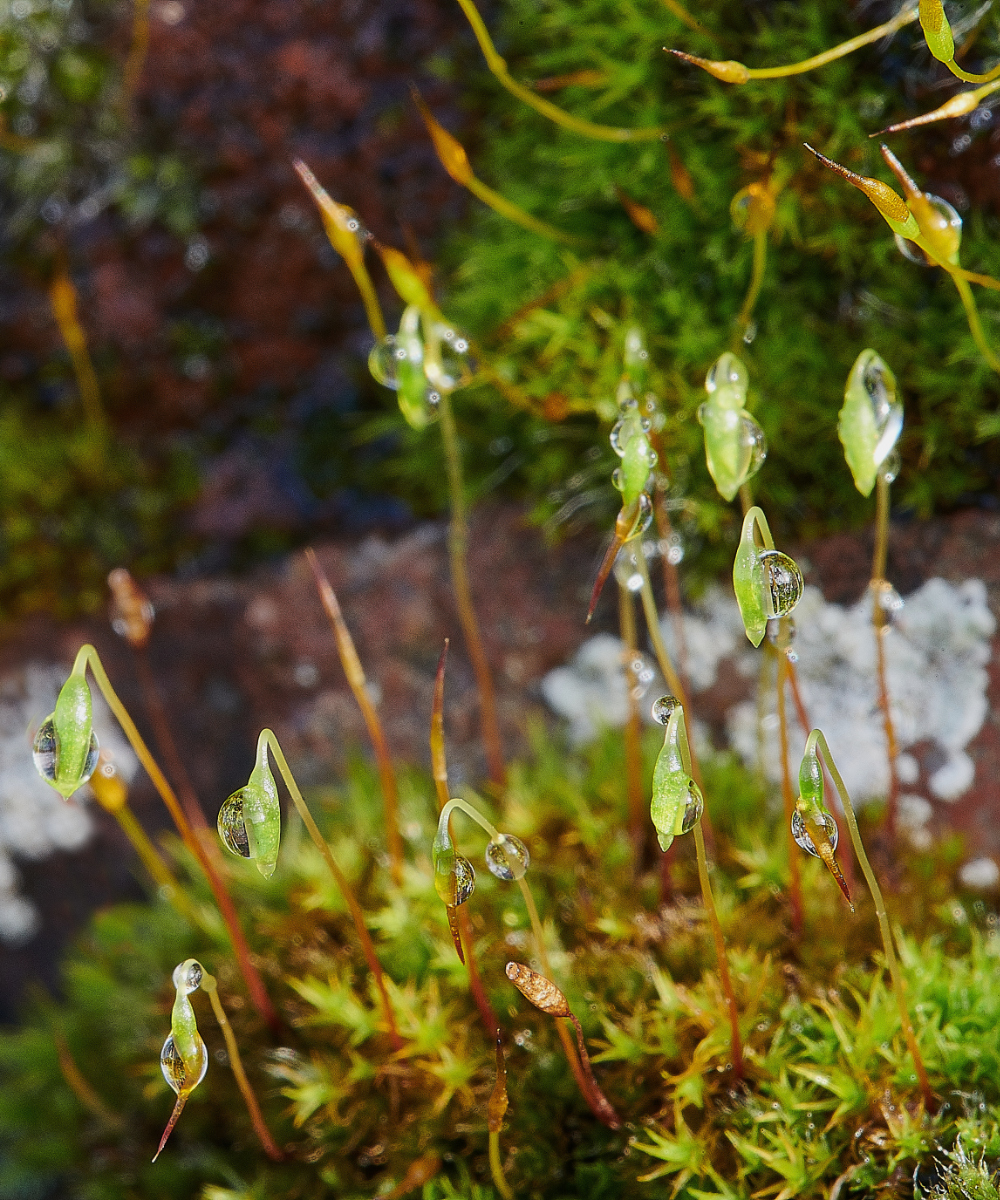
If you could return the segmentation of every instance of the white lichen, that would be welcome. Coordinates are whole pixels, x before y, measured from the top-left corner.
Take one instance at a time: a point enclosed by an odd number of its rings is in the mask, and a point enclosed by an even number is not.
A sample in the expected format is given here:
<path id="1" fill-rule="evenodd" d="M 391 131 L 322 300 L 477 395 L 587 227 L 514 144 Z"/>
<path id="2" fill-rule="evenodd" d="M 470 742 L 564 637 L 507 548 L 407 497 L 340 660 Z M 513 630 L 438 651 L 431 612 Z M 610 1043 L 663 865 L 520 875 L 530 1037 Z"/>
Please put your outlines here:
<path id="1" fill-rule="evenodd" d="M 934 577 L 893 612 L 893 628 L 884 635 L 888 686 L 899 753 L 896 766 L 900 782 L 911 787 L 920 779 L 921 763 L 911 749 L 920 744 L 928 789 L 935 798 L 953 802 L 974 782 L 975 764 L 965 750 L 982 726 L 987 713 L 987 671 L 995 624 L 982 580 L 970 579 L 956 585 Z M 811 725 L 823 730 L 855 802 L 885 797 L 890 782 L 884 728 L 878 702 L 876 636 L 871 623 L 871 600 L 866 596 L 851 608 L 826 602 L 818 589 L 808 586 L 795 612 L 797 668 L 802 695 Z M 575 743 L 591 740 L 601 728 L 623 726 L 628 716 L 623 643 L 606 633 L 584 643 L 570 664 L 547 675 L 541 691 L 552 708 L 569 720 Z M 744 676 L 760 677 L 761 655 L 748 647 L 734 599 L 715 589 L 697 611 L 683 614 L 688 674 L 694 694 L 712 687 L 724 662 Z M 761 705 L 753 698 L 732 706 L 725 716 L 729 742 L 749 765 L 756 767 L 762 738 L 764 770 L 775 784 L 781 782 L 774 671 L 769 672 Z M 926 846 L 931 805 L 923 796 L 901 796 L 900 819 L 914 843 Z M 805 735 L 788 703 L 790 750 L 795 771 Z M 673 622 L 665 617 L 661 629 L 676 662 Z M 650 694 L 663 685 L 658 676 Z"/>

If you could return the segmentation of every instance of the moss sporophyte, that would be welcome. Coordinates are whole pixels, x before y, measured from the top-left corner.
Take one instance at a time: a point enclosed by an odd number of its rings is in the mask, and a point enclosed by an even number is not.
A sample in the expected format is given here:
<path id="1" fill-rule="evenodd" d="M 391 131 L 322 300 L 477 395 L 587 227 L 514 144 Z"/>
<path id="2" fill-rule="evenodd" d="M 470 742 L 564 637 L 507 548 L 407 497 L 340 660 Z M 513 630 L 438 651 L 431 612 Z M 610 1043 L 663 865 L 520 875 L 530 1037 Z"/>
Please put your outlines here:
<path id="1" fill-rule="evenodd" d="M 396 397 L 394 435 L 446 482 L 454 607 L 474 676 L 487 783 L 447 774 L 444 653 L 428 706 L 431 775 L 398 770 L 345 615 L 315 553 L 308 557 L 343 669 L 371 740 L 376 769 L 354 761 L 344 786 L 302 792 L 273 732 L 262 731 L 248 781 L 223 803 L 212 839 L 147 679 L 143 694 L 176 793 L 121 703 L 93 647 L 84 646 L 33 746 L 38 771 L 68 802 L 86 783 L 128 836 L 157 886 L 152 904 L 100 914 L 75 955 L 62 1001 L 38 1001 L 23 1032 L 0 1039 L 3 1159 L 24 1195 L 257 1197 L 400 1197 L 421 1187 L 425 1200 L 662 1196 L 734 1200 L 822 1195 L 907 1200 L 928 1182 L 985 1189 L 1000 1151 L 1000 1017 L 993 910 L 956 892 L 953 847 L 917 856 L 895 834 L 898 753 L 884 656 L 896 596 L 886 576 L 891 484 L 926 472 L 935 494 L 958 494 L 954 454 L 936 451 L 951 413 L 984 430 L 999 368 L 971 294 L 1000 284 L 959 264 L 963 224 L 944 199 L 923 192 L 887 146 L 881 158 L 903 191 L 800 145 L 804 137 L 860 168 L 868 142 L 852 79 L 864 79 L 863 111 L 905 102 L 886 60 L 861 78 L 854 65 L 877 62 L 885 41 L 926 71 L 926 55 L 977 87 L 925 117 L 961 116 L 995 86 L 996 16 L 979 14 L 957 40 L 939 1 L 921 0 L 868 29 L 828 2 L 758 15 L 710 2 L 694 14 L 677 0 L 625 9 L 555 0 L 544 10 L 507 0 L 505 42 L 494 42 L 472 0 L 458 0 L 489 69 L 501 134 L 462 144 L 417 95 L 422 127 L 447 174 L 485 204 L 437 283 L 427 263 L 367 234 L 362 213 L 332 198 L 304 162 L 294 165 L 358 290 L 373 336 L 368 368 Z M 522 438 L 542 517 L 601 511 L 609 537 L 581 628 L 614 571 L 629 693 L 626 729 L 579 753 L 494 698 L 493 644 L 481 633 L 468 561 L 468 497 L 488 488 L 472 461 L 480 425 Z M 875 491 L 870 655 L 879 672 L 876 736 L 890 761 L 884 810 L 862 815 L 887 890 L 877 880 L 844 779 L 795 669 L 804 572 L 775 542 L 792 545 L 798 517 L 839 508 L 860 518 Z M 688 693 L 678 572 L 686 540 L 731 563 L 733 590 L 769 696 L 776 693 L 782 812 L 763 781 L 714 748 Z M 129 810 L 127 789 L 93 734 L 89 670 L 170 812 L 181 844 L 153 845 Z M 152 616 L 133 580 L 115 573 L 116 615 L 142 678 Z M 635 601 L 667 692 L 644 714 L 638 676 L 650 677 Z M 51 292 L 67 342 L 79 348 L 79 313 L 63 284 Z M 486 874 L 477 886 L 462 817 L 485 833 Z M 526 759 L 507 760 L 499 712 L 533 742 Z M 139 6 L 123 103 L 133 104 L 144 27 Z M 148 1164 L 166 1109 L 155 1054 L 176 1100 L 152 1169 Z M 965 228 L 968 262 L 995 254 L 973 220 Z M 664 629 L 649 564 L 659 557 L 672 620 Z M 661 53 L 666 39 L 691 46 L 695 72 Z M 960 360 L 969 390 L 968 412 L 951 399 Z M 207 991 L 217 1022 L 198 1025 L 199 993 Z M 59 1130 L 50 1170 L 38 1141 Z M 641 726 L 645 715 L 664 730 L 659 746 Z M 821 296 L 823 320 L 796 296 Z M 665 63 L 684 84 L 663 88 Z"/>

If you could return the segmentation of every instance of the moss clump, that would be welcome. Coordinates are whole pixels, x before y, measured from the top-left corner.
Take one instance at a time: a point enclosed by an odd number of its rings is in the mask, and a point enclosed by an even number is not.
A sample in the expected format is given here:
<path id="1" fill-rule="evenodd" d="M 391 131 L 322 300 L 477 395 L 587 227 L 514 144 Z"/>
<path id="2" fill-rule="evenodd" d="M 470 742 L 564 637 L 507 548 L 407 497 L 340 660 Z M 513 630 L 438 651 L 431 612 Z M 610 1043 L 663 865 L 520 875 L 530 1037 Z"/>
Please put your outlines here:
<path id="1" fill-rule="evenodd" d="M 610 735 L 578 758 L 537 735 L 532 762 L 516 764 L 498 822 L 532 849 L 531 878 L 559 985 L 582 1020 L 600 1085 L 627 1124 L 618 1134 L 597 1123 L 576 1089 L 549 1018 L 528 1007 L 505 978 L 505 962 L 535 959 L 529 924 L 518 891 L 484 873 L 469 904 L 483 980 L 505 1035 L 511 1104 L 500 1143 L 514 1194 L 550 1198 L 827 1194 L 839 1179 L 843 1194 L 909 1197 L 914 1168 L 957 1142 L 992 1155 L 1000 1145 L 996 1118 L 1000 1072 L 1000 1003 L 995 990 L 996 916 L 953 895 L 954 854 L 947 849 L 902 863 L 891 905 L 908 930 L 901 943 L 916 1032 L 941 1109 L 925 1113 L 880 959 L 874 916 L 865 898 L 852 919 L 819 863 L 806 865 L 806 934 L 798 945 L 790 938 L 781 838 L 754 782 L 725 755 L 707 761 L 706 784 L 716 819 L 720 865 L 715 881 L 746 1042 L 747 1087 L 735 1087 L 729 1062 L 729 1030 L 688 846 L 673 866 L 674 903 L 661 906 L 659 868 L 635 867 L 626 834 L 621 739 Z M 402 779 L 402 824 L 410 844 L 403 884 L 396 889 L 368 847 L 381 841 L 381 803 L 373 772 L 356 764 L 346 785 L 313 793 L 332 847 L 358 889 L 383 964 L 405 1048 L 394 1055 L 344 906 L 317 851 L 294 822 L 286 832 L 278 871 L 266 882 L 250 864 L 236 871 L 235 891 L 266 981 L 287 1026 L 275 1040 L 247 1005 L 219 925 L 190 926 L 163 901 L 99 914 L 67 965 L 63 1001 L 36 1000 L 23 1029 L 0 1037 L 0 1192 L 12 1196 L 128 1197 L 375 1196 L 392 1192 L 417 1160 L 440 1159 L 424 1197 L 493 1197 L 486 1152 L 486 1105 L 494 1084 L 493 1046 L 480 1021 L 431 881 L 430 848 L 436 817 L 429 780 L 411 773 Z M 270 1164 L 254 1138 L 206 1004 L 194 997 L 212 1065 L 155 1169 L 149 1162 L 172 1099 L 159 1073 L 158 1053 L 169 1024 L 171 969 L 194 951 L 217 976 L 250 1076 L 286 1161 Z M 478 859 L 484 840 L 462 828 L 458 849 Z M 186 885 L 206 914 L 207 893 L 193 879 Z M 60 1042 L 86 1083 L 73 1085 Z"/>

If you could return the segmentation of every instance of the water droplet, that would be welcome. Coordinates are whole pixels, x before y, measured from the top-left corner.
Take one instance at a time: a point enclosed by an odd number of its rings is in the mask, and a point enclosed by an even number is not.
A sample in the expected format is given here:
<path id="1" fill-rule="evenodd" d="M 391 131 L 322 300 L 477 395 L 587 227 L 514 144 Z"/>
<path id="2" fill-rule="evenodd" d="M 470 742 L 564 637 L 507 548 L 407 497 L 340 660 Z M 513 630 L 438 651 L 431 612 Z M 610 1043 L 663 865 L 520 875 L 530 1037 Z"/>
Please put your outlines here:
<path id="1" fill-rule="evenodd" d="M 185 994 L 189 994 L 199 988 L 203 977 L 203 969 L 197 961 L 189 960 L 175 967 L 172 976 L 173 985 L 178 991 L 183 990 Z"/>
<path id="2" fill-rule="evenodd" d="M 609 441 L 614 452 L 620 457 L 624 457 L 625 449 L 623 442 L 623 434 L 625 429 L 626 423 L 624 419 L 619 419 L 612 428 L 609 435 Z"/>
<path id="3" fill-rule="evenodd" d="M 883 360 L 874 353 L 863 371 L 863 383 L 871 404 L 875 425 L 879 438 L 873 453 L 873 458 L 876 465 L 882 464 L 894 446 L 901 432 L 903 420 L 903 409 L 898 397 L 894 379 Z"/>
<path id="4" fill-rule="evenodd" d="M 685 834 L 691 831 L 702 815 L 704 808 L 704 802 L 702 794 L 692 778 L 688 783 L 688 793 L 681 825 L 681 834 Z"/>
<path id="5" fill-rule="evenodd" d="M 425 401 L 428 409 L 433 413 L 437 412 L 440 406 L 441 397 L 439 392 L 429 388 L 425 397 Z"/>
<path id="6" fill-rule="evenodd" d="M 749 345 L 754 341 L 758 331 L 757 323 L 753 320 L 749 320 L 743 334 L 743 339 L 744 344 Z"/>
<path id="7" fill-rule="evenodd" d="M 778 617 L 787 616 L 794 608 L 802 597 L 804 584 L 802 574 L 794 560 L 789 556 L 777 550 L 766 550 L 759 552 L 758 561 L 764 577 L 764 606 L 767 617 Z"/>
<path id="8" fill-rule="evenodd" d="M 651 421 L 646 417 L 640 418 L 640 427 L 643 433 L 648 433 L 651 429 Z"/>
<path id="9" fill-rule="evenodd" d="M 879 472 L 886 484 L 892 484 L 898 476 L 901 467 L 901 458 L 898 449 L 893 448 L 880 465 Z"/>
<path id="10" fill-rule="evenodd" d="M 638 408 L 638 402 L 630 391 L 624 391 L 622 398 L 619 402 L 619 411 L 626 417 L 636 412 Z"/>
<path id="11" fill-rule="evenodd" d="M 615 468 L 612 474 L 612 483 L 615 488 L 620 491 L 624 490 L 625 483 L 624 474 L 621 468 Z"/>
<path id="12" fill-rule="evenodd" d="M 198 1049 L 197 1079 L 188 1079 L 188 1073 L 185 1063 L 175 1045 L 173 1035 L 169 1035 L 163 1045 L 160 1056 L 161 1070 L 166 1081 L 173 1091 L 179 1095 L 182 1089 L 189 1091 L 200 1084 L 206 1074 L 208 1063 L 208 1054 L 203 1040 L 197 1032 L 195 1036 Z"/>
<path id="13" fill-rule="evenodd" d="M 474 891 L 475 887 L 475 871 L 471 862 L 464 856 L 456 855 L 453 872 L 454 876 L 454 904 L 458 906 L 467 901 Z"/>
<path id="14" fill-rule="evenodd" d="M 629 539 L 639 537 L 648 530 L 652 522 L 654 513 L 651 499 L 647 493 L 643 492 L 638 499 L 638 513 L 629 535 Z"/>
<path id="15" fill-rule="evenodd" d="M 523 878 L 530 863 L 529 852 L 523 841 L 513 835 L 501 834 L 499 838 L 488 843 L 485 854 L 487 867 L 494 876 L 502 880 L 511 881 Z"/>
<path id="16" fill-rule="evenodd" d="M 617 555 L 614 567 L 615 576 L 618 582 L 630 592 L 635 594 L 642 590 L 643 582 L 643 576 L 640 569 L 638 555 L 639 551 L 635 543 L 630 543 L 622 548 Z"/>
<path id="17" fill-rule="evenodd" d="M 231 795 L 224 803 L 218 814 L 217 826 L 220 837 L 227 848 L 235 855 L 249 859 L 251 855 L 250 845 L 244 818 L 244 789 L 240 789 Z"/>
<path id="18" fill-rule="evenodd" d="M 766 630 L 768 641 L 777 648 L 787 651 L 794 641 L 796 636 L 796 628 L 794 619 L 787 617 L 785 618 L 770 618 L 767 622 Z"/>
<path id="19" fill-rule="evenodd" d="M 369 371 L 377 382 L 394 390 L 399 388 L 398 363 L 406 359 L 406 352 L 398 343 L 395 335 L 389 335 L 376 343 L 370 352 L 368 360 Z"/>
<path id="20" fill-rule="evenodd" d="M 33 741 L 33 760 L 36 769 L 43 779 L 52 784 L 57 782 L 59 759 L 59 746 L 53 717 L 49 716 L 40 726 Z M 97 766 L 100 753 L 98 739 L 92 730 L 88 751 L 81 774 L 75 785 L 80 786 L 89 780 Z"/>
<path id="21" fill-rule="evenodd" d="M 709 404 L 706 402 L 700 404 L 697 410 L 697 418 L 700 424 L 704 425 L 706 417 L 709 411 Z"/>
<path id="22" fill-rule="evenodd" d="M 671 695 L 664 695 L 654 702 L 651 709 L 651 714 L 654 720 L 664 726 L 668 724 L 671 716 L 675 709 L 680 705 L 680 701 L 675 697 Z"/>
<path id="23" fill-rule="evenodd" d="M 915 243 L 895 232 L 893 236 L 897 247 L 904 257 L 910 261 L 918 265 L 927 266 L 931 265 L 924 254 Z"/>
<path id="24" fill-rule="evenodd" d="M 426 366 L 428 377 L 435 386 L 441 390 L 451 392 L 462 386 L 468 379 L 471 373 L 471 365 L 469 361 L 469 341 L 454 330 L 437 324 L 433 331 L 442 341 L 437 355 L 428 354 Z"/>
<path id="25" fill-rule="evenodd" d="M 745 397 L 748 384 L 748 377 L 746 368 L 737 356 L 727 352 L 720 356 L 710 368 L 705 380 L 705 390 L 711 395 L 715 393 L 719 387 L 733 388 L 741 397 Z"/>
<path id="26" fill-rule="evenodd" d="M 800 847 L 815 857 L 821 857 L 807 829 L 805 820 L 797 809 L 792 813 L 791 824 L 791 829 L 794 840 Z M 823 812 L 817 822 L 825 829 L 832 849 L 836 851 L 839 835 L 839 830 L 836 822 L 831 814 Z"/>
<path id="27" fill-rule="evenodd" d="M 743 411 L 740 418 L 740 437 L 744 450 L 747 455 L 747 464 L 745 468 L 744 481 L 754 475 L 761 467 L 766 458 L 768 450 L 766 437 L 760 424 L 749 414 Z"/>

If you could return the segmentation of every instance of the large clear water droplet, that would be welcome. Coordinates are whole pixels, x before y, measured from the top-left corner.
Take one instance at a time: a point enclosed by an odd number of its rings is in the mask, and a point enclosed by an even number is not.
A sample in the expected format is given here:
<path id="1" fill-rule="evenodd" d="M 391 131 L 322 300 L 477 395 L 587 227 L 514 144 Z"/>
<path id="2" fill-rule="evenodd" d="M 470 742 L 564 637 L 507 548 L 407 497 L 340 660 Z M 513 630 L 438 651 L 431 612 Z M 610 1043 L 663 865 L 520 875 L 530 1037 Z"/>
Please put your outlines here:
<path id="1" fill-rule="evenodd" d="M 671 716 L 680 703 L 678 699 L 671 695 L 664 695 L 657 699 L 653 704 L 651 710 L 651 714 L 654 720 L 664 726 L 668 724 Z"/>
<path id="2" fill-rule="evenodd" d="M 800 569 L 791 557 L 777 550 L 764 550 L 759 553 L 758 560 L 764 578 L 764 604 L 766 616 L 770 618 L 787 616 L 794 608 L 802 597 L 804 582 Z"/>
<path id="3" fill-rule="evenodd" d="M 873 355 L 863 371 L 863 383 L 871 405 L 876 431 L 880 437 L 872 455 L 876 466 L 886 459 L 899 437 L 903 421 L 903 407 L 898 399 L 894 379 L 879 356 Z"/>
<path id="4" fill-rule="evenodd" d="M 458 906 L 467 901 L 474 891 L 475 887 L 475 871 L 471 862 L 463 856 L 456 856 L 453 870 L 455 887 L 454 894 L 454 904 Z"/>
<path id="5" fill-rule="evenodd" d="M 648 494 L 644 492 L 638 497 L 638 510 L 637 515 L 628 535 L 628 540 L 639 537 L 648 530 L 652 522 L 654 514 L 652 502 Z"/>
<path id="6" fill-rule="evenodd" d="M 494 876 L 504 881 L 514 881 L 523 878 L 530 863 L 529 851 L 523 841 L 513 835 L 501 834 L 499 838 L 488 843 L 485 853 L 487 867 Z"/>
<path id="7" fill-rule="evenodd" d="M 705 390 L 710 395 L 714 394 L 720 387 L 730 387 L 745 396 L 748 385 L 748 375 L 745 366 L 737 356 L 727 352 L 720 356 L 708 371 L 705 382 Z"/>
<path id="8" fill-rule="evenodd" d="M 807 829 L 805 820 L 797 809 L 792 813 L 791 824 L 791 829 L 794 840 L 803 849 L 815 857 L 821 857 Z M 821 825 L 825 830 L 829 839 L 832 849 L 836 851 L 839 835 L 838 826 L 832 815 L 824 812 L 816 823 Z"/>
<path id="9" fill-rule="evenodd" d="M 894 448 L 889 453 L 882 462 L 879 468 L 879 474 L 887 484 L 893 483 L 897 477 L 901 468 L 901 457 L 898 450 Z"/>
<path id="10" fill-rule="evenodd" d="M 172 976 L 173 986 L 187 995 L 199 988 L 203 977 L 203 970 L 199 962 L 193 962 L 189 964 L 185 962 L 178 965 L 174 970 Z"/>
<path id="11" fill-rule="evenodd" d="M 744 481 L 757 473 L 765 461 L 768 450 L 766 437 L 760 424 L 748 413 L 744 411 L 740 417 L 740 438 L 744 452 L 747 456 Z"/>
<path id="12" fill-rule="evenodd" d="M 612 428 L 609 435 L 609 442 L 614 452 L 620 457 L 624 457 L 625 451 L 623 440 L 623 436 L 626 423 L 624 419 L 619 419 Z"/>
<path id="13" fill-rule="evenodd" d="M 407 358 L 406 351 L 399 343 L 395 335 L 389 335 L 376 342 L 369 355 L 368 364 L 370 372 L 377 382 L 394 390 L 399 388 L 399 363 Z"/>
<path id="14" fill-rule="evenodd" d="M 941 197 L 931 194 L 924 194 L 934 212 L 934 222 L 940 233 L 944 234 L 953 247 L 953 253 L 956 259 L 961 242 L 963 223 L 961 216 L 951 204 Z M 898 234 L 893 234 L 898 250 L 910 261 L 926 267 L 934 265 L 916 244 Z"/>
<path id="15" fill-rule="evenodd" d="M 429 356 L 426 368 L 428 376 L 436 387 L 447 392 L 451 392 L 463 385 L 471 376 L 471 366 L 469 356 L 470 345 L 467 338 L 451 327 L 437 325 L 434 331 L 440 340 L 438 356 L 436 362 Z"/>
<path id="16" fill-rule="evenodd" d="M 217 826 L 220 837 L 228 849 L 235 855 L 249 859 L 251 855 L 250 843 L 244 818 L 244 793 L 246 789 L 240 789 L 228 798 L 218 812 Z"/>
<path id="17" fill-rule="evenodd" d="M 178 1094 L 183 1089 L 191 1090 L 203 1080 L 207 1071 L 208 1057 L 204 1042 L 199 1034 L 195 1035 L 199 1050 L 198 1078 L 189 1080 L 185 1063 L 175 1045 L 172 1033 L 167 1038 L 162 1047 L 160 1057 L 161 1070 L 166 1081 L 173 1091 Z"/>
<path id="18" fill-rule="evenodd" d="M 59 761 L 58 739 L 55 728 L 54 720 L 51 715 L 40 726 L 35 736 L 32 747 L 34 766 L 43 779 L 52 784 L 56 784 Z M 92 730 L 88 751 L 77 786 L 84 784 L 89 780 L 97 766 L 100 750 L 97 736 Z"/>
<path id="19" fill-rule="evenodd" d="M 618 582 L 632 594 L 640 593 L 644 581 L 638 558 L 638 554 L 642 552 L 636 543 L 630 543 L 620 550 L 615 560 L 614 573 Z"/>
<path id="20" fill-rule="evenodd" d="M 691 831 L 702 815 L 704 808 L 704 802 L 702 793 L 693 779 L 688 780 L 688 792 L 681 824 L 681 834 L 685 834 Z"/>
<path id="21" fill-rule="evenodd" d="M 612 474 L 612 485 L 621 492 L 624 492 L 625 482 L 624 474 L 621 468 L 615 468 Z"/>

